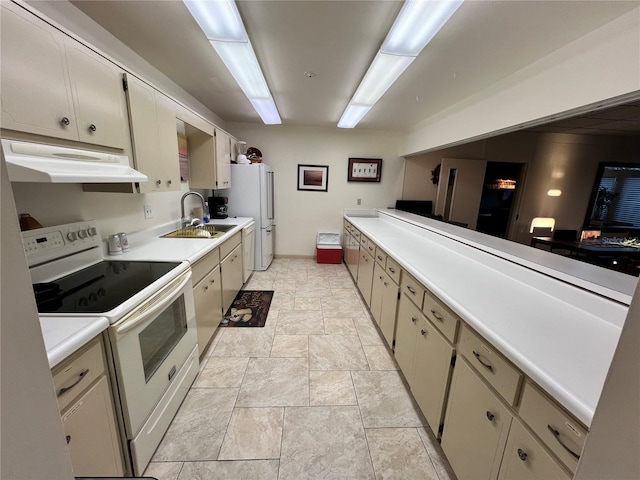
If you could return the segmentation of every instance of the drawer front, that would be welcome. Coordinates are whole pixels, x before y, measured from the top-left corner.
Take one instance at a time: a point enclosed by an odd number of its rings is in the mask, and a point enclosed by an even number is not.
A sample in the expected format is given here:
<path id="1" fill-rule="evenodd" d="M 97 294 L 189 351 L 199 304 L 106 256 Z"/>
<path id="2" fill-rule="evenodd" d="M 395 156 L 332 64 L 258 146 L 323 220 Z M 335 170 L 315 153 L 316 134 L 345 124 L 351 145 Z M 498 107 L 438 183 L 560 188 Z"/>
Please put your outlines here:
<path id="1" fill-rule="evenodd" d="M 424 295 L 424 289 L 421 284 L 405 271 L 402 271 L 401 290 L 406 296 L 411 299 L 418 308 L 422 308 Z"/>
<path id="2" fill-rule="evenodd" d="M 365 245 L 365 249 L 369 254 L 372 258 L 375 258 L 376 252 L 376 245 L 374 242 L 367 238 L 367 241 Z"/>
<path id="3" fill-rule="evenodd" d="M 576 469 L 578 461 L 576 457 L 580 455 L 586 438 L 587 430 L 547 396 L 531 383 L 526 382 L 523 390 L 523 394 L 519 412 L 520 416 L 529 426 L 573 473 Z"/>
<path id="4" fill-rule="evenodd" d="M 375 260 L 384 270 L 386 267 L 387 254 L 380 248 L 376 246 L 375 253 Z"/>
<path id="5" fill-rule="evenodd" d="M 386 265 L 385 269 L 387 273 L 398 286 L 400 283 L 401 269 L 399 265 L 392 257 L 388 256 L 386 261 Z"/>
<path id="6" fill-rule="evenodd" d="M 101 375 L 105 372 L 105 365 L 100 337 L 97 337 L 84 349 L 70 359 L 64 361 L 62 365 L 57 367 L 52 371 L 55 390 L 60 410 L 62 410 Z"/>
<path id="7" fill-rule="evenodd" d="M 524 480 L 570 480 L 570 476 L 553 457 L 525 428 L 518 420 L 513 420 L 499 474 L 498 480 L 509 480 L 513 479 Z"/>
<path id="8" fill-rule="evenodd" d="M 191 268 L 192 270 L 192 282 L 194 286 L 203 279 L 215 266 L 219 264 L 220 260 L 220 252 L 218 248 L 217 248 L 194 263 Z"/>
<path id="9" fill-rule="evenodd" d="M 361 236 L 360 231 L 353 227 L 351 233 L 355 239 L 359 242 L 360 242 L 360 238 Z"/>
<path id="10" fill-rule="evenodd" d="M 241 242 L 241 232 L 237 232 L 237 233 L 233 235 L 230 239 L 226 240 L 220 247 L 220 259 L 223 259 L 237 247 Z"/>
<path id="11" fill-rule="evenodd" d="M 474 333 L 468 327 L 463 326 L 460 337 L 459 346 L 460 351 L 474 368 L 487 380 L 506 401 L 512 405 L 515 405 L 523 376 L 518 369 L 500 354 L 487 342 L 482 339 Z"/>
<path id="12" fill-rule="evenodd" d="M 345 230 L 348 230 L 346 231 L 351 232 L 352 226 L 347 220 L 344 220 L 343 225 Z"/>
<path id="13" fill-rule="evenodd" d="M 451 343 L 455 343 L 459 322 L 458 317 L 447 307 L 428 291 L 425 291 L 423 309 L 424 313 L 427 317 L 443 334 Z"/>
<path id="14" fill-rule="evenodd" d="M 370 242 L 370 240 L 364 234 L 360 234 L 360 243 L 365 249 Z"/>

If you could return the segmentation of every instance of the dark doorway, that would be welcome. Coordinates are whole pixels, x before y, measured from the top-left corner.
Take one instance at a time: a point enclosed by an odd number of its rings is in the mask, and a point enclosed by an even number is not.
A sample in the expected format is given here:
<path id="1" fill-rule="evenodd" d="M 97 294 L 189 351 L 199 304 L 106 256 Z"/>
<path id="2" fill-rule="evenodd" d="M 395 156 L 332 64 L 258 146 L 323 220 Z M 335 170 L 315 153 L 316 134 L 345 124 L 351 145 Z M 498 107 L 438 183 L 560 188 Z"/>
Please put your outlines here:
<path id="1" fill-rule="evenodd" d="M 515 196 L 521 180 L 522 169 L 524 164 L 520 163 L 496 162 L 487 162 L 487 166 L 484 181 L 476 230 L 497 237 L 506 238 Z"/>

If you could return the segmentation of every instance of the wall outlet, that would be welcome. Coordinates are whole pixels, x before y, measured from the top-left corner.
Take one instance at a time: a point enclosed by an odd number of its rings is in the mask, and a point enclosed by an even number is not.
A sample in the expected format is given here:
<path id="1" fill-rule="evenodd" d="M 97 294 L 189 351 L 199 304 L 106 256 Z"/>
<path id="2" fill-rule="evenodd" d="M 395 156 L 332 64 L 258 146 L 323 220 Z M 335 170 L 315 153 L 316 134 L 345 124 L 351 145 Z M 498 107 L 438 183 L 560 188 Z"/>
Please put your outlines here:
<path id="1" fill-rule="evenodd" d="M 357 200 L 357 205 L 361 205 L 361 200 L 359 197 Z"/>
<path id="2" fill-rule="evenodd" d="M 153 218 L 153 209 L 151 205 L 144 205 L 144 217 L 145 219 L 149 219 Z"/>

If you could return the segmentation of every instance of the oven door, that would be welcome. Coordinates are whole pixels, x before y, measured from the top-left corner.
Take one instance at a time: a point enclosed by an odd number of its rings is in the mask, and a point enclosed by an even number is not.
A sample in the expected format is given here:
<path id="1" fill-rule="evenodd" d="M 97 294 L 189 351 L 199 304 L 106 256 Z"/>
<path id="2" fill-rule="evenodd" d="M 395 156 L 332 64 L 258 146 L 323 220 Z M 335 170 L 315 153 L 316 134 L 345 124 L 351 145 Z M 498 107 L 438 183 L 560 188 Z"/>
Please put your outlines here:
<path id="1" fill-rule="evenodd" d="M 109 335 L 113 351 L 118 385 L 128 439 L 133 439 L 180 369 L 197 343 L 194 303 L 190 269 L 189 269 L 109 328 Z"/>

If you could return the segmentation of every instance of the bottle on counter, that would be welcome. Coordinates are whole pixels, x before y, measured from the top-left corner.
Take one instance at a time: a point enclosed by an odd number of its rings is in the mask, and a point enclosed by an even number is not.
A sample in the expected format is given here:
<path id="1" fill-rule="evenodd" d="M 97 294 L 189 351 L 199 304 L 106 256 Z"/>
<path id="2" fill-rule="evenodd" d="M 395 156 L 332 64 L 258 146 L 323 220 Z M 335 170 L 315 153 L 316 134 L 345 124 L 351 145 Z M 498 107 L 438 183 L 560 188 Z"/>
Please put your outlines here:
<path id="1" fill-rule="evenodd" d="M 209 223 L 210 219 L 209 209 L 208 204 L 208 202 L 205 202 L 205 208 L 203 214 L 203 223 Z"/>

